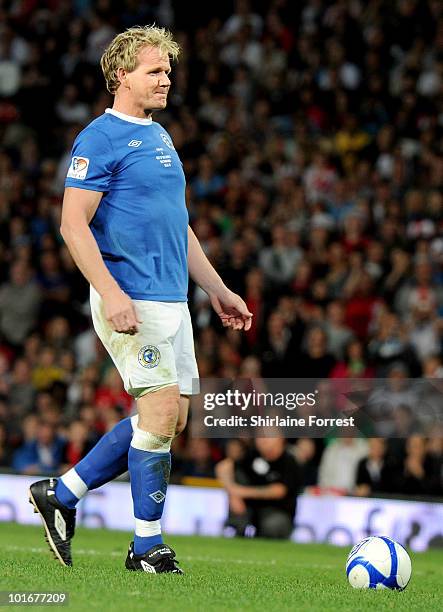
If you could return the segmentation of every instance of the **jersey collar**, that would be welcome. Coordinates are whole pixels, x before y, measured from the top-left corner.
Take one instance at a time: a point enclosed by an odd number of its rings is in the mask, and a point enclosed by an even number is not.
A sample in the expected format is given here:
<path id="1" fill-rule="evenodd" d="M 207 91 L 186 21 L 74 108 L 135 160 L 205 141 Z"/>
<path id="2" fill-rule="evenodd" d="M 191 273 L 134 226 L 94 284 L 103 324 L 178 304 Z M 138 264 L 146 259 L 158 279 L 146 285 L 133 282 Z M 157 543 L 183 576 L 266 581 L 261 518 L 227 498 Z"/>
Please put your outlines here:
<path id="1" fill-rule="evenodd" d="M 105 108 L 105 112 L 113 115 L 117 117 L 122 120 L 132 123 L 142 125 L 148 125 L 152 124 L 152 118 L 140 118 L 128 115 L 111 108 Z"/>

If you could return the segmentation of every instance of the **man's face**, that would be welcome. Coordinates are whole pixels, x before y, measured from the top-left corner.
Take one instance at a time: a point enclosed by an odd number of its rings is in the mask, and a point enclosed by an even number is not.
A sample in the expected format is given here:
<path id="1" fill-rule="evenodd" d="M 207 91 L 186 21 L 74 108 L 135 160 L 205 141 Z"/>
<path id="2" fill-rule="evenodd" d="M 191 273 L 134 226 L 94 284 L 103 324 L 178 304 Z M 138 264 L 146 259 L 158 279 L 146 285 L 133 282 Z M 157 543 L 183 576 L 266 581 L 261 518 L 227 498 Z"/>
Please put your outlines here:
<path id="1" fill-rule="evenodd" d="M 284 438 L 278 437 L 265 437 L 261 438 L 255 438 L 255 445 L 258 452 L 262 457 L 268 461 L 274 461 L 278 459 L 283 453 L 285 448 L 285 442 Z"/>
<path id="2" fill-rule="evenodd" d="M 167 97 L 171 82 L 168 76 L 171 71 L 170 61 L 168 56 L 161 53 L 157 47 L 146 46 L 138 53 L 138 64 L 135 70 L 126 74 L 126 86 L 129 88 L 134 104 L 148 111 L 160 110 L 165 108 L 167 103 Z"/>

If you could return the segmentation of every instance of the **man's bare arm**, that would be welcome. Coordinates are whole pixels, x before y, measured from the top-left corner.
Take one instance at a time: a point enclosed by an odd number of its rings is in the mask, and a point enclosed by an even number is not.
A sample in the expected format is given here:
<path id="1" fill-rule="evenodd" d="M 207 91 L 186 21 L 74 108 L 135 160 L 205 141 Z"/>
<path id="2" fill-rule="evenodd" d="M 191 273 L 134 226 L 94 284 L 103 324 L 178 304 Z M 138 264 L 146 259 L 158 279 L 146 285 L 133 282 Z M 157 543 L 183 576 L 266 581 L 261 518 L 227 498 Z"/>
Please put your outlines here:
<path id="1" fill-rule="evenodd" d="M 89 282 L 103 298 L 106 318 L 115 331 L 126 333 L 135 333 L 138 328 L 138 320 L 132 300 L 121 289 L 106 267 L 95 239 L 90 229 L 89 225 L 99 205 L 102 196 L 101 192 L 87 190 L 71 187 L 66 187 L 64 196 L 60 231 L 67 246 L 75 262 L 82 273 Z"/>
<path id="2" fill-rule="evenodd" d="M 268 485 L 260 486 L 250 486 L 240 485 L 235 482 L 234 469 L 234 463 L 231 458 L 226 458 L 218 463 L 215 468 L 216 477 L 230 494 L 243 499 L 255 499 L 270 500 L 281 499 L 286 496 L 288 490 L 286 485 L 282 483 L 272 483 Z"/>
<path id="3" fill-rule="evenodd" d="M 199 242 L 192 229 L 188 226 L 188 263 L 189 273 L 191 277 L 208 295 L 212 305 L 225 327 L 231 327 L 238 330 L 242 329 L 249 330 L 252 322 L 252 316 L 242 298 L 227 288 L 201 248 Z"/>
<path id="4" fill-rule="evenodd" d="M 282 499 L 286 496 L 288 489 L 283 483 L 272 483 L 272 484 L 261 486 L 250 486 L 236 485 L 231 489 L 233 494 L 237 495 L 243 499 L 270 500 Z"/>
<path id="5" fill-rule="evenodd" d="M 229 489 L 231 485 L 235 484 L 234 475 L 234 464 L 231 458 L 225 458 L 216 464 L 215 469 L 215 473 L 217 478 L 225 488 Z"/>

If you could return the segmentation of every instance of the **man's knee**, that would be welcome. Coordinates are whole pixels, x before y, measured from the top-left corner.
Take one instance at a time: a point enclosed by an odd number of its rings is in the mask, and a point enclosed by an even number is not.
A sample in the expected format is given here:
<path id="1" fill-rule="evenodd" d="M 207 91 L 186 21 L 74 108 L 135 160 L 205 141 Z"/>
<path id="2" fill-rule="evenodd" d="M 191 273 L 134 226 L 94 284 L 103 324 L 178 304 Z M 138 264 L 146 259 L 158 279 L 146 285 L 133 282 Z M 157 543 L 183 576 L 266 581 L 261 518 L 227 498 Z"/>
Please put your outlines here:
<path id="1" fill-rule="evenodd" d="M 172 386 L 153 393 L 145 395 L 137 401 L 137 406 L 139 415 L 138 426 L 142 430 L 160 434 L 165 436 L 174 437 L 179 413 L 179 400 L 180 396 L 177 386 Z"/>
<path id="2" fill-rule="evenodd" d="M 266 538 L 285 539 L 289 538 L 292 532 L 293 528 L 292 518 L 286 513 L 277 510 L 266 512 L 266 514 L 260 517 L 258 528 L 258 536 Z"/>

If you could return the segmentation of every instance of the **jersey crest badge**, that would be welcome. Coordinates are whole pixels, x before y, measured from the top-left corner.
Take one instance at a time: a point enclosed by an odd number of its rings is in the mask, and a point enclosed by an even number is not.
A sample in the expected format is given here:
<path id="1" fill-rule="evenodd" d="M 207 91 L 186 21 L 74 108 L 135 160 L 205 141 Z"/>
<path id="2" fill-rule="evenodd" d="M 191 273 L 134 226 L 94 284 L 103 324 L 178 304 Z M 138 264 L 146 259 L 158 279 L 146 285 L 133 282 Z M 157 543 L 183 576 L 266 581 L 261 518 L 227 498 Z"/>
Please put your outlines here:
<path id="1" fill-rule="evenodd" d="M 84 180 L 86 177 L 89 165 L 89 159 L 87 158 L 74 156 L 72 159 L 71 164 L 68 171 L 67 177 L 75 179 Z"/>
<path id="2" fill-rule="evenodd" d="M 165 144 L 169 148 L 174 150 L 174 146 L 170 137 L 165 133 L 160 133 L 160 136 Z"/>

